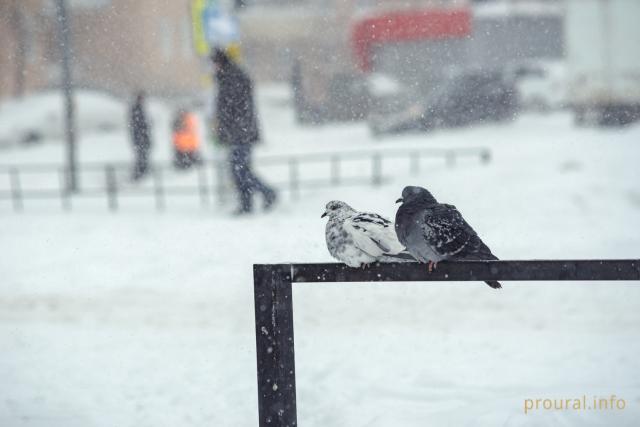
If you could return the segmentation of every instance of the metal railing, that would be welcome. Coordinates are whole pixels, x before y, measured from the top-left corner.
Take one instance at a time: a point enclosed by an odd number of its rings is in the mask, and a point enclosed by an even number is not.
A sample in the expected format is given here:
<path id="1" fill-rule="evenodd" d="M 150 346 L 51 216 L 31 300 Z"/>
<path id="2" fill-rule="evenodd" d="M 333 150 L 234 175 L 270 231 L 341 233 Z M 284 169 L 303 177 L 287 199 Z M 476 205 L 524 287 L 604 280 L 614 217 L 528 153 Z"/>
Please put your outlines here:
<path id="1" fill-rule="evenodd" d="M 194 196 L 199 198 L 202 206 L 207 206 L 213 198 L 223 203 L 233 190 L 226 175 L 227 166 L 224 160 L 207 160 L 184 174 L 169 164 L 154 163 L 150 170 L 150 176 L 139 183 L 130 183 L 127 178 L 132 168 L 131 164 L 122 162 L 102 163 L 92 162 L 81 165 L 77 171 L 77 192 L 69 192 L 69 171 L 62 165 L 50 164 L 0 165 L 0 201 L 9 200 L 15 212 L 24 210 L 26 201 L 58 199 L 63 210 L 72 210 L 74 200 L 86 198 L 104 198 L 106 206 L 113 211 L 119 210 L 121 199 L 125 197 L 145 197 L 154 199 L 156 210 L 165 210 L 169 196 Z M 403 167 L 411 176 L 420 173 L 425 160 L 443 161 L 447 167 L 454 167 L 462 158 L 476 159 L 485 164 L 491 160 L 491 152 L 485 148 L 453 148 L 448 149 L 422 149 L 349 151 L 279 156 L 264 156 L 256 158 L 255 162 L 261 170 L 280 167 L 284 169 L 283 177 L 272 182 L 273 178 L 267 175 L 268 180 L 277 190 L 288 192 L 291 199 L 298 199 L 302 190 L 351 185 L 381 185 L 388 177 L 387 173 L 397 168 L 384 168 L 390 162 L 403 162 Z M 24 182 L 36 175 L 47 175 L 44 181 L 57 184 L 41 188 L 42 179 L 37 180 L 34 186 Z M 318 175 L 311 178 L 303 178 L 303 169 L 319 166 L 324 167 Z M 356 162 L 368 162 L 365 172 L 348 173 Z M 192 181 L 182 184 L 189 176 Z"/>
<path id="2" fill-rule="evenodd" d="M 366 269 L 351 268 L 341 264 L 266 264 L 253 266 L 259 419 L 259 427 L 293 427 L 297 425 L 292 287 L 292 283 L 311 282 L 341 282 L 480 281 L 490 280 L 509 281 L 592 281 L 605 280 L 610 281 L 625 280 L 640 281 L 640 259 L 622 260 L 541 260 L 519 261 L 474 261 L 440 262 L 436 271 L 429 272 L 424 264 L 406 263 L 375 264 Z M 486 288 L 486 292 L 504 292 Z M 517 286 L 514 282 L 504 287 Z"/>

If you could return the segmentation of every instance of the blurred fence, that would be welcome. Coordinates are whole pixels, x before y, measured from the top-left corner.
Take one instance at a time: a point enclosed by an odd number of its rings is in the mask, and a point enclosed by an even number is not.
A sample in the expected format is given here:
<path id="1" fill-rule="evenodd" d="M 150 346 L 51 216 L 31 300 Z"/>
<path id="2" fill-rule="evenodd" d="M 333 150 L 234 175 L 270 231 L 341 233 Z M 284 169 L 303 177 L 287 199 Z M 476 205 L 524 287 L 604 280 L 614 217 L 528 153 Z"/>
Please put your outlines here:
<path id="1" fill-rule="evenodd" d="M 233 191 L 225 160 L 207 160 L 188 171 L 178 171 L 170 164 L 152 164 L 149 176 L 138 182 L 131 182 L 129 178 L 133 164 L 121 162 L 81 164 L 77 171 L 77 192 L 68 192 L 69 171 L 64 165 L 50 164 L 0 165 L 0 202 L 9 201 L 14 211 L 21 212 L 29 201 L 44 200 L 57 200 L 62 210 L 71 210 L 75 202 L 81 199 L 103 199 L 106 206 L 113 211 L 118 210 L 123 198 L 150 198 L 159 212 L 165 209 L 169 198 L 184 197 L 198 198 L 203 208 L 214 202 L 224 203 Z M 381 185 L 393 175 L 399 175 L 401 170 L 411 175 L 417 175 L 422 170 L 439 162 L 447 167 L 453 167 L 463 160 L 475 160 L 484 164 L 490 162 L 491 154 L 487 148 L 454 148 L 450 149 L 419 149 L 334 152 L 279 156 L 264 156 L 255 159 L 256 167 L 278 191 L 288 192 L 290 199 L 297 200 L 303 190 L 327 188 L 337 186 Z"/>

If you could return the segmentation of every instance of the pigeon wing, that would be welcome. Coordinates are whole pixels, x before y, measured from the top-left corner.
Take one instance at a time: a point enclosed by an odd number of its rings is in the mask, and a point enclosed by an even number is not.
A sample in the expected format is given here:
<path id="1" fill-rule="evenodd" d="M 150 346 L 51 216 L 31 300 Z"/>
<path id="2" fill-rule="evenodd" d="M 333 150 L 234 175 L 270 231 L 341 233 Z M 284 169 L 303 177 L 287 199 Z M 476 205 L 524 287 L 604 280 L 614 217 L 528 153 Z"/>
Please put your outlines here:
<path id="1" fill-rule="evenodd" d="M 375 257 L 379 257 L 385 254 L 396 254 L 405 249 L 397 238 L 392 222 L 379 215 L 370 213 L 361 213 L 345 220 L 343 225 L 344 229 L 352 238 L 357 247 L 368 254 Z"/>
<path id="2" fill-rule="evenodd" d="M 460 254 L 473 251 L 480 241 L 476 233 L 466 222 L 455 206 L 446 204 L 439 204 L 425 212 L 423 227 L 424 236 L 431 249 L 443 257 L 443 259 L 457 258 Z"/>

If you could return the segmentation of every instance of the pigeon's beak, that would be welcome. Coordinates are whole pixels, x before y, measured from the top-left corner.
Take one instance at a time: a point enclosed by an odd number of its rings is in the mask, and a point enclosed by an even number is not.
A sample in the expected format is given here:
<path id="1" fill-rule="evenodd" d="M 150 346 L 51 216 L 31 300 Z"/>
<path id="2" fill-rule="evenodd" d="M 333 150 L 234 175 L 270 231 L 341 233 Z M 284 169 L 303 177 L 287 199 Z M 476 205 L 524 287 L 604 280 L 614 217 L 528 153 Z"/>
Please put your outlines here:
<path id="1" fill-rule="evenodd" d="M 324 212 L 321 216 L 321 218 L 323 218 L 327 216 L 327 212 Z"/>
<path id="2" fill-rule="evenodd" d="M 398 198 L 400 199 L 397 199 L 395 203 L 399 203 L 403 202 L 403 198 Z"/>

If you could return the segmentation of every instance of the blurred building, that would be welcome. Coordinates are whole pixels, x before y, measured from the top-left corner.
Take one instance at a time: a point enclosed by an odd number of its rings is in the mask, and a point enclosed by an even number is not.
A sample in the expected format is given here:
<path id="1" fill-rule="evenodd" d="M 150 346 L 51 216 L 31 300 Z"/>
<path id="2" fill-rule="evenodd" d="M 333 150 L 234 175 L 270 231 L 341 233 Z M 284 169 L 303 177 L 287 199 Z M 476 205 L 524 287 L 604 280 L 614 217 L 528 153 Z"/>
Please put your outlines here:
<path id="1" fill-rule="evenodd" d="M 155 94 L 175 94 L 192 93 L 202 88 L 208 69 L 203 60 L 196 55 L 192 46 L 190 0 L 68 0 L 72 33 L 74 81 L 80 86 L 105 90 L 123 95 L 137 89 L 143 89 Z M 4 0 L 0 5 L 0 65 L 0 96 L 18 95 L 22 92 L 56 86 L 60 75 L 59 63 L 60 51 L 57 35 L 55 2 L 50 0 Z"/>
<path id="2" fill-rule="evenodd" d="M 246 6 L 239 15 L 247 59 L 259 78 L 271 80 L 285 80 L 289 78 L 293 61 L 303 61 L 306 73 L 312 73 L 317 78 L 338 73 L 349 73 L 356 71 L 356 62 L 352 37 L 356 21 L 369 14 L 392 10 L 419 10 L 427 8 L 459 7 L 469 4 L 469 0 L 408 0 L 400 2 L 396 0 L 245 0 Z"/>
<path id="3" fill-rule="evenodd" d="M 72 29 L 74 79 L 79 86 L 106 90 L 123 96 L 139 88 L 155 94 L 173 95 L 199 93 L 208 86 L 210 67 L 205 58 L 198 57 L 193 46 L 191 0 L 68 0 Z M 231 7 L 237 5 L 244 61 L 257 80 L 289 80 L 294 63 L 303 62 L 306 80 L 320 83 L 315 85 L 320 97 L 327 76 L 358 72 L 352 36 L 355 24 L 368 16 L 392 11 L 470 7 L 474 4 L 520 5 L 527 3 L 557 3 L 557 0 L 487 0 L 483 1 L 461 0 L 291 0 L 222 0 Z M 57 40 L 55 0 L 3 0 L 0 4 L 0 82 L 0 97 L 16 95 L 24 91 L 56 86 L 60 75 L 59 65 L 60 49 Z M 379 51 L 378 65 L 385 61 L 383 57 L 389 52 L 393 58 L 398 52 Z M 522 28 L 524 24 L 517 22 L 514 29 Z M 554 37 L 541 37 L 542 43 Z M 415 57 L 409 48 L 406 56 Z M 511 37 L 507 30 L 505 40 Z"/>
<path id="4" fill-rule="evenodd" d="M 0 97 L 13 96 L 18 96 L 25 92 L 47 86 L 55 72 L 51 67 L 53 60 L 51 53 L 53 37 L 50 17 L 42 10 L 42 0 L 2 0 L 0 4 L 0 65 Z"/>
<path id="5" fill-rule="evenodd" d="M 205 88 L 210 70 L 206 60 L 197 56 L 192 45 L 191 0 L 67 0 L 72 30 L 74 80 L 80 86 L 106 90 L 122 95 L 140 88 L 158 94 L 180 94 L 197 92 Z M 385 3 L 398 5 L 395 1 L 317 0 L 245 0 L 239 3 L 228 1 L 229 5 L 241 5 L 238 15 L 241 28 L 244 56 L 251 71 L 259 80 L 285 80 L 289 78 L 293 58 L 302 58 L 323 75 L 354 67 L 349 43 L 350 21 L 355 14 L 371 7 L 384 7 Z M 60 73 L 59 65 L 60 51 L 57 37 L 55 0 L 5 0 L 0 3 L 0 37 L 4 42 L 0 46 L 0 96 L 12 96 L 27 91 L 57 86 Z M 406 0 L 401 7 L 413 7 L 465 2 L 465 0 Z"/>
<path id="6" fill-rule="evenodd" d="M 83 3 L 98 3 L 94 6 L 75 7 L 73 12 L 75 65 L 75 79 L 80 85 L 99 88 L 118 93 L 143 89 L 151 93 L 168 95 L 194 92 L 202 88 L 207 69 L 197 56 L 192 45 L 190 5 L 190 0 L 93 0 L 83 0 Z"/>

